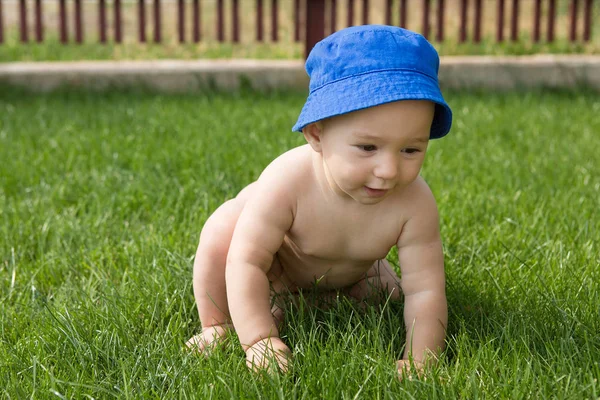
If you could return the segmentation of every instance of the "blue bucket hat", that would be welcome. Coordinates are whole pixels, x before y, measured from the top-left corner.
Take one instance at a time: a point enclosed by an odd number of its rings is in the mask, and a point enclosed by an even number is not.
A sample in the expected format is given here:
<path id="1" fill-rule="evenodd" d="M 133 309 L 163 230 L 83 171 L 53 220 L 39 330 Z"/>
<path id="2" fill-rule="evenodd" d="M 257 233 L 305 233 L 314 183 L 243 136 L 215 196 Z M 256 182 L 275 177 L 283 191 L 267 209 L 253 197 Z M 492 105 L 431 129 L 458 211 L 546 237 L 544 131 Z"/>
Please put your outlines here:
<path id="1" fill-rule="evenodd" d="M 441 138 L 449 132 L 452 121 L 452 113 L 441 93 L 438 81 L 439 57 L 433 46 L 421 35 L 411 31 L 397 27 L 380 25 L 364 25 L 343 29 L 329 36 L 317 43 L 310 53 L 306 63 L 306 70 L 310 78 L 309 95 L 297 122 L 291 130 L 301 132 L 306 125 L 334 116 L 399 100 L 428 100 L 435 103 L 435 112 L 429 139 Z"/>

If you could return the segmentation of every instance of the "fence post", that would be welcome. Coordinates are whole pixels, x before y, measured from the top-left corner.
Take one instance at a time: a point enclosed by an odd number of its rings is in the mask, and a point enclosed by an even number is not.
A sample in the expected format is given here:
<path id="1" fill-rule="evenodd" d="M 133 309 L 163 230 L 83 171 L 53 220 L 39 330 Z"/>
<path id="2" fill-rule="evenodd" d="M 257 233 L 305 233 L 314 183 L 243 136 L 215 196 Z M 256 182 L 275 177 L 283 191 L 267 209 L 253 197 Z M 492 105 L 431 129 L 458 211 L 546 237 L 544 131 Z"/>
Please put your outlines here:
<path id="1" fill-rule="evenodd" d="M 569 35 L 569 39 L 572 43 L 576 40 L 577 36 L 577 23 L 578 5 L 579 1 L 577 0 L 571 0 L 570 11 L 570 20 Z"/>
<path id="2" fill-rule="evenodd" d="M 591 33 L 592 13 L 592 0 L 587 0 L 585 1 L 584 16 L 584 27 L 583 40 L 587 42 L 590 41 L 591 37 Z"/>
<path id="3" fill-rule="evenodd" d="M 337 20 L 337 4 L 336 0 L 330 0 L 330 31 L 331 33 L 336 32 Z"/>
<path id="4" fill-rule="evenodd" d="M 68 38 L 67 37 L 67 32 L 66 1 L 64 0 L 59 0 L 59 22 L 60 36 L 60 40 L 63 44 L 67 43 Z"/>
<path id="5" fill-rule="evenodd" d="M 325 34 L 325 5 L 324 0 L 306 0 L 306 24 L 305 53 L 305 58 L 307 58 L 310 52 L 316 43 L 323 39 Z"/>
<path id="6" fill-rule="evenodd" d="M 21 0 L 19 1 L 19 5 L 20 13 L 19 11 L 20 29 L 20 40 L 25 43 L 29 41 L 28 36 L 27 13 L 27 4 L 25 0 Z"/>
<path id="7" fill-rule="evenodd" d="M 504 3 L 505 5 L 504 0 L 498 0 L 497 7 L 497 21 L 496 38 L 497 42 L 503 42 L 504 38 L 504 7 L 505 9 Z"/>
<path id="8" fill-rule="evenodd" d="M 388 0 L 386 1 L 385 10 L 385 24 L 388 25 L 392 25 L 392 5 L 393 1 L 392 0 Z"/>
<path id="9" fill-rule="evenodd" d="M 466 40 L 467 36 L 467 29 L 468 7 L 468 0 L 461 0 L 460 5 L 460 21 L 459 38 L 459 42 L 463 44 Z"/>
<path id="10" fill-rule="evenodd" d="M 234 43 L 239 43 L 240 41 L 240 29 L 239 6 L 239 0 L 233 0 L 232 7 L 232 38 Z"/>
<path id="11" fill-rule="evenodd" d="M 257 25 L 256 38 L 257 41 L 262 42 L 263 40 L 263 0 L 257 0 L 256 3 L 256 21 Z"/>
<path id="12" fill-rule="evenodd" d="M 184 0 L 178 0 L 177 5 L 177 9 L 178 31 L 178 38 L 180 43 L 184 43 L 185 41 L 185 7 Z"/>
<path id="13" fill-rule="evenodd" d="M 142 44 L 146 42 L 146 31 L 145 33 L 146 21 L 145 0 L 138 0 L 138 13 L 139 35 L 139 40 Z"/>
<path id="14" fill-rule="evenodd" d="M 519 0 L 513 0 L 512 3 L 511 27 L 511 41 L 515 42 L 518 40 L 519 20 Z"/>
<path id="15" fill-rule="evenodd" d="M 296 42 L 300 42 L 301 38 L 300 37 L 300 0 L 294 0 L 294 41 Z"/>
<path id="16" fill-rule="evenodd" d="M 217 3 L 217 38 L 219 42 L 224 42 L 225 38 L 224 33 L 224 1 L 222 0 L 218 0 Z"/>
<path id="17" fill-rule="evenodd" d="M 193 39 L 194 43 L 198 43 L 200 41 L 201 37 L 201 25 L 200 21 L 201 15 L 201 9 L 199 0 L 193 0 Z"/>
<path id="18" fill-rule="evenodd" d="M 272 0 L 271 7 L 271 38 L 273 42 L 277 42 L 278 40 L 278 28 L 279 30 L 278 23 L 278 0 Z"/>
<path id="19" fill-rule="evenodd" d="M 408 19 L 407 14 L 407 0 L 400 0 L 399 9 L 400 7 L 400 21 L 399 26 L 403 28 L 407 29 L 408 25 L 407 24 Z"/>
<path id="20" fill-rule="evenodd" d="M 43 26 L 42 7 L 41 0 L 36 0 L 35 3 L 35 10 L 36 32 L 36 41 L 40 44 L 43 40 Z"/>
<path id="21" fill-rule="evenodd" d="M 554 35 L 555 13 L 555 0 L 549 0 L 548 8 L 547 33 L 547 41 L 549 42 L 553 42 L 554 40 Z"/>
<path id="22" fill-rule="evenodd" d="M 106 30 L 106 4 L 105 0 L 99 0 L 98 6 L 99 30 L 99 39 L 100 43 L 106 43 L 107 39 Z"/>
<path id="23" fill-rule="evenodd" d="M 347 9 L 348 9 L 347 14 L 347 25 L 348 27 L 353 26 L 354 22 L 354 0 L 348 0 Z"/>
<path id="24" fill-rule="evenodd" d="M 473 38 L 475 43 L 480 43 L 481 41 L 482 16 L 482 0 L 475 0 L 474 23 L 474 31 Z"/>
<path id="25" fill-rule="evenodd" d="M 444 8 L 445 10 L 444 0 L 438 0 L 437 19 L 437 29 L 436 40 L 441 43 L 444 39 Z"/>
<path id="26" fill-rule="evenodd" d="M 81 44 L 83 41 L 82 17 L 82 1 L 80 0 L 75 0 L 75 19 L 74 23 L 75 27 L 75 31 L 76 43 Z"/>
<path id="27" fill-rule="evenodd" d="M 534 18 L 533 39 L 534 43 L 538 43 L 540 39 L 540 30 L 541 8 L 541 1 L 543 0 L 535 0 L 534 5 Z"/>
<path id="28" fill-rule="evenodd" d="M 3 21 L 2 4 L 2 0 L 0 0 L 0 43 L 1 45 L 4 41 L 4 32 Z"/>
<path id="29" fill-rule="evenodd" d="M 122 29 L 121 6 L 121 0 L 114 0 L 113 6 L 114 8 L 114 27 L 115 39 L 114 39 L 116 43 L 122 43 Z"/>
<path id="30" fill-rule="evenodd" d="M 424 37 L 427 38 L 429 37 L 429 22 L 430 4 L 430 0 L 423 0 L 423 10 L 422 21 L 423 29 L 422 27 Z"/>
<path id="31" fill-rule="evenodd" d="M 160 43 L 162 38 L 161 37 L 161 9 L 160 0 L 154 0 L 154 5 L 153 9 L 154 15 L 154 42 L 156 43 Z"/>

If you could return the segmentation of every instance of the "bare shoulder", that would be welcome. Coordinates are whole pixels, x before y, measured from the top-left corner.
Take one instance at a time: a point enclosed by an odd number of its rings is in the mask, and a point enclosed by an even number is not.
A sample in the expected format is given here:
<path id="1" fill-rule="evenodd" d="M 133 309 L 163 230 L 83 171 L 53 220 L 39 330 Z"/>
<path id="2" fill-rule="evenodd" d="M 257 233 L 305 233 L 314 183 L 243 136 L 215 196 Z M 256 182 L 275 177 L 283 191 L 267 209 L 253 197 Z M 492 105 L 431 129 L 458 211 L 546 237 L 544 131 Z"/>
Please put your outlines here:
<path id="1" fill-rule="evenodd" d="M 439 240 L 439 216 L 436 202 L 433 194 L 428 185 L 423 178 L 419 177 L 409 187 L 403 197 L 403 203 L 406 210 L 405 220 L 398 242 L 398 246 L 407 245 L 415 241 L 430 241 Z"/>
<path id="2" fill-rule="evenodd" d="M 311 160 L 311 150 L 309 145 L 303 145 L 292 149 L 282 154 L 272 161 L 262 172 L 258 180 L 272 180 L 286 182 L 293 180 L 306 178 L 306 174 L 310 172 Z"/>
<path id="3" fill-rule="evenodd" d="M 237 197 L 245 202 L 248 201 L 273 204 L 274 203 L 281 207 L 287 205 L 295 205 L 299 193 L 302 193 L 308 183 L 311 172 L 311 148 L 307 145 L 303 145 L 292 149 L 282 154 L 272 161 L 263 171 L 257 180 L 249 185 L 240 192 Z"/>

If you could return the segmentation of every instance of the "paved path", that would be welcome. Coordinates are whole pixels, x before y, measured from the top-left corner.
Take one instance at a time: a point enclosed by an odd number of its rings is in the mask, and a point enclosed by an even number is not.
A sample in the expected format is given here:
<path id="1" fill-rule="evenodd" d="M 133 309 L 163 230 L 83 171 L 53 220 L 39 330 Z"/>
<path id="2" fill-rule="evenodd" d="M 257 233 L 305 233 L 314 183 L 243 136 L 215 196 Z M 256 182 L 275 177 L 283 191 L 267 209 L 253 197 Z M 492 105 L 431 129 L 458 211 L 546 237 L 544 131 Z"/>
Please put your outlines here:
<path id="1" fill-rule="evenodd" d="M 281 61 L 236 59 L 238 60 L 207 60 L 187 61 L 171 60 L 149 61 L 123 61 L 0 63 L 0 82 L 25 87 L 35 91 L 46 92 L 62 86 L 79 87 L 95 90 L 100 90 L 112 87 L 124 88 L 142 85 L 161 92 L 181 92 L 198 90 L 204 87 L 214 87 L 224 90 L 236 90 L 244 83 L 258 89 L 288 88 L 307 90 L 308 82 L 302 61 L 296 60 Z M 509 56 L 484 56 L 442 57 L 440 71 L 440 83 L 443 88 L 482 88 L 504 90 L 541 87 L 564 88 L 586 87 L 600 91 L 600 56 L 564 55 Z"/>

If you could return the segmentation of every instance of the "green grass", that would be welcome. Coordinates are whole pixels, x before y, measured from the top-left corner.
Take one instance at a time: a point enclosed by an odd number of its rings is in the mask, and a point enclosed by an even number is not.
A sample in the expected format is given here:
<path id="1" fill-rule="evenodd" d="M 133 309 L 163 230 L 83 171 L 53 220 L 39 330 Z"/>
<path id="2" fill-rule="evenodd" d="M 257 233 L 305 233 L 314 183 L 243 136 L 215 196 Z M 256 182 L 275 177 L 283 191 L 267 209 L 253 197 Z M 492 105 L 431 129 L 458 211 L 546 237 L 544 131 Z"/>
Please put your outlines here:
<path id="1" fill-rule="evenodd" d="M 30 94 L 5 86 L 0 91 L 0 397 L 5 398 L 430 398 L 598 398 L 600 394 L 600 235 L 598 209 L 600 186 L 600 99 L 594 93 L 445 93 L 456 115 L 452 134 L 431 144 L 423 173 L 438 200 L 445 249 L 450 317 L 447 350 L 439 366 L 431 371 L 427 380 L 396 381 L 394 364 L 403 348 L 402 304 L 388 304 L 382 312 L 372 309 L 361 313 L 345 302 L 327 311 L 299 308 L 290 312 L 283 336 L 296 355 L 290 375 L 256 376 L 247 370 L 239 343 L 234 340 L 208 360 L 181 351 L 185 340 L 200 329 L 191 288 L 192 259 L 203 222 L 218 205 L 256 178 L 269 161 L 286 149 L 303 143 L 300 136 L 289 131 L 304 100 L 301 93 L 252 93 L 167 96 L 141 92 L 92 94 L 67 91 L 50 95 Z"/>
<path id="2" fill-rule="evenodd" d="M 55 36 L 40 44 L 36 43 L 21 44 L 14 35 L 6 44 L 0 46 L 0 62 L 35 61 L 121 60 L 182 59 L 180 60 L 245 58 L 258 59 L 303 59 L 304 45 L 300 43 L 285 42 L 273 43 L 248 43 L 238 44 L 209 41 L 198 44 L 188 43 L 180 44 L 173 40 L 163 44 L 127 42 L 123 44 L 110 43 L 104 44 L 89 42 L 78 45 L 74 43 L 62 45 Z M 528 35 L 522 35 L 520 42 L 509 42 L 497 43 L 493 37 L 487 37 L 480 43 L 458 43 L 455 39 L 440 43 L 433 42 L 441 56 L 468 55 L 528 55 L 544 53 L 549 54 L 600 54 L 600 39 L 589 43 L 579 42 L 572 43 L 566 40 L 558 40 L 552 43 L 532 43 Z"/>

